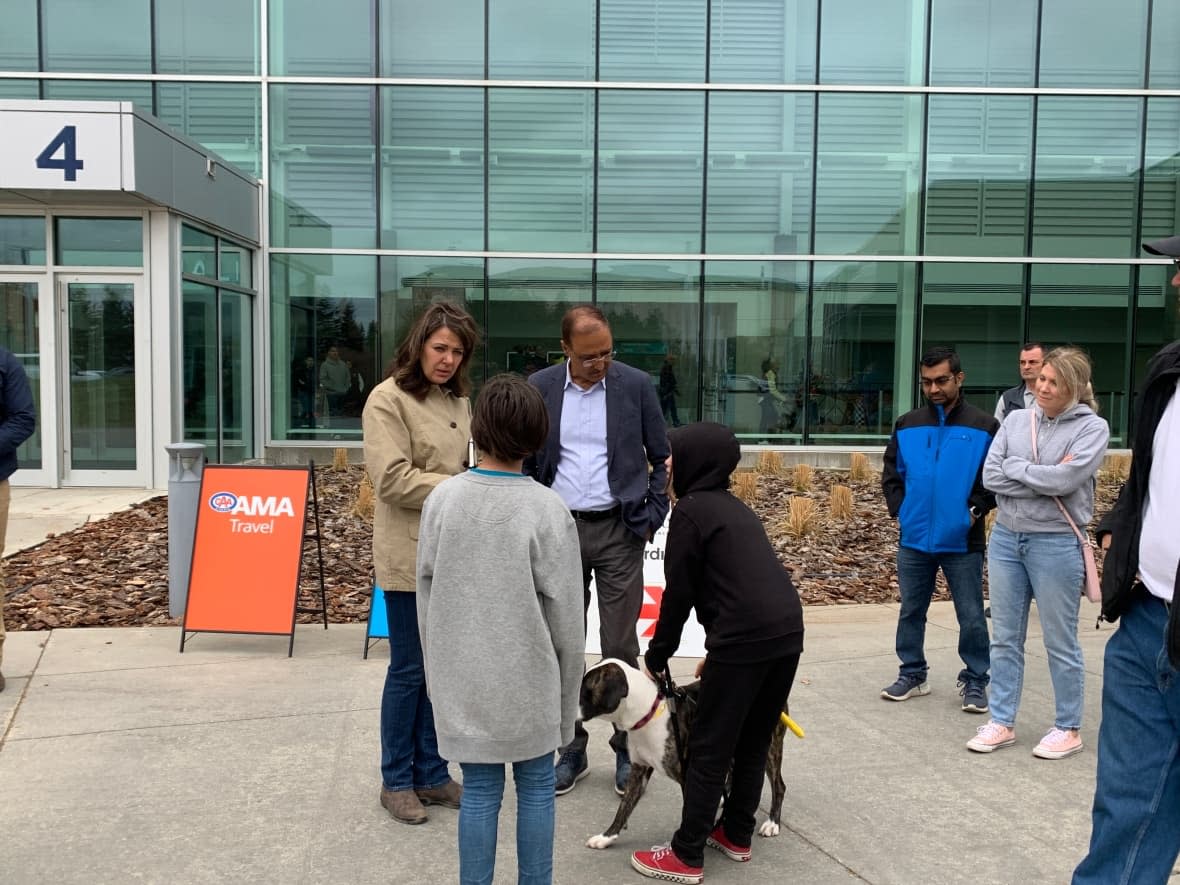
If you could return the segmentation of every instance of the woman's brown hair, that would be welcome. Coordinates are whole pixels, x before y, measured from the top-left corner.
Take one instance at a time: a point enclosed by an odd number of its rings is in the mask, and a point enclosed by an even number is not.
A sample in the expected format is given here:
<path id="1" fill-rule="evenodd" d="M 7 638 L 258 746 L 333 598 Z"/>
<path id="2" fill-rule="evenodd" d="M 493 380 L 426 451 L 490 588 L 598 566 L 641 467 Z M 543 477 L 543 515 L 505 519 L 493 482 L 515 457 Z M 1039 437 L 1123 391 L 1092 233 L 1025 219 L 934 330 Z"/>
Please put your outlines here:
<path id="1" fill-rule="evenodd" d="M 467 372 L 479 338 L 479 332 L 474 320 L 468 312 L 452 302 L 442 301 L 430 305 L 414 324 L 399 347 L 386 372 L 386 377 L 393 377 L 398 386 L 420 400 L 425 398 L 432 384 L 422 373 L 421 358 L 427 340 L 441 328 L 447 328 L 457 336 L 464 352 L 457 370 L 443 386 L 457 396 L 466 396 L 471 388 Z"/>

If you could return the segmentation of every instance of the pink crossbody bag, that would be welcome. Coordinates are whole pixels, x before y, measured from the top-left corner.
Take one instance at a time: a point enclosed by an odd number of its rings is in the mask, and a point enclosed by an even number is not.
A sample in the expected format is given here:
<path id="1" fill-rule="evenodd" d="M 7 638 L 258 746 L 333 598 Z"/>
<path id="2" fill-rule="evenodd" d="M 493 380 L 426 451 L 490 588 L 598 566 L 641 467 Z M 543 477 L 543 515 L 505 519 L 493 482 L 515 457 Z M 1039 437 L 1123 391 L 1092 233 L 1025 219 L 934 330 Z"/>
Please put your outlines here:
<path id="1" fill-rule="evenodd" d="M 1097 568 L 1093 544 L 1087 536 L 1082 533 L 1062 503 L 1059 497 L 1053 496 L 1055 502 L 1080 542 L 1084 565 L 1084 575 L 1082 593 L 1091 603 L 1098 603 L 1102 602 L 1100 580 Z M 1030 427 L 1033 457 L 1037 460 L 1037 420 L 1035 412 L 1030 409 L 1031 415 Z"/>

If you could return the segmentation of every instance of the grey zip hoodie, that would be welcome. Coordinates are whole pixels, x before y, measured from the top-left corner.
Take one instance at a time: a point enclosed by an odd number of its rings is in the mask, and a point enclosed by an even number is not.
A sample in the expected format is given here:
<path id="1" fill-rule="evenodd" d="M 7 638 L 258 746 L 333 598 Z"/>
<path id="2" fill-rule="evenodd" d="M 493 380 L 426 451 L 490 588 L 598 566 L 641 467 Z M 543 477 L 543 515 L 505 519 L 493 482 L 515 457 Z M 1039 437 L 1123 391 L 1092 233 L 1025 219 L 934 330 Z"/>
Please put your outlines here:
<path id="1" fill-rule="evenodd" d="M 1039 404 L 1010 413 L 993 440 L 983 467 L 983 485 L 996 495 L 999 523 L 1014 532 L 1038 533 L 1073 532 L 1052 498 L 1058 497 L 1082 531 L 1092 518 L 1096 475 L 1104 457 L 1109 437 L 1109 426 L 1087 406 L 1079 403 L 1052 419 L 1046 417 Z M 1033 459 L 1030 423 L 1037 421 L 1038 458 Z M 1069 462 L 1061 463 L 1066 454 L 1073 456 Z"/>

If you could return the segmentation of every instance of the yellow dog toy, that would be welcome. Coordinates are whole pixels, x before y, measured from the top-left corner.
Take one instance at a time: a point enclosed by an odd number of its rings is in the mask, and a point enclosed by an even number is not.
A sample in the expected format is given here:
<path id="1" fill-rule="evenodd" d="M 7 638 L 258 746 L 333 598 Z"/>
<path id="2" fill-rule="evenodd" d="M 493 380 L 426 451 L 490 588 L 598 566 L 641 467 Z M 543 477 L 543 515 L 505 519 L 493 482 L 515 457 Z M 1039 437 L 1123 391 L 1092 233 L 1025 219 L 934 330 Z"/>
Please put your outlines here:
<path id="1" fill-rule="evenodd" d="M 784 726 L 799 738 L 801 739 L 805 737 L 804 730 L 789 716 L 784 712 L 780 714 L 781 721 Z"/>

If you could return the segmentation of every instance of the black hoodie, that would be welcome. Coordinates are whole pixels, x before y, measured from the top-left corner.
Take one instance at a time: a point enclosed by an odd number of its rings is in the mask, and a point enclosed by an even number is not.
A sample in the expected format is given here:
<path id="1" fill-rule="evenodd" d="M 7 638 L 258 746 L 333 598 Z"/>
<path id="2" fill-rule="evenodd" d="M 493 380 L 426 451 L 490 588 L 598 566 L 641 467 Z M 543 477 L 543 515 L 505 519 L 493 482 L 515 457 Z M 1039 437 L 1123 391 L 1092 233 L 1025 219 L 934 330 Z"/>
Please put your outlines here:
<path id="1" fill-rule="evenodd" d="M 705 646 L 710 659 L 729 663 L 753 663 L 802 652 L 803 627 L 801 602 L 786 570 L 779 561 L 757 516 L 728 491 L 730 476 L 740 460 L 740 446 L 731 429 L 721 424 L 700 422 L 674 429 L 668 434 L 673 459 L 672 484 L 678 500 L 671 515 L 664 559 L 665 587 L 658 622 L 644 659 L 650 673 L 662 672 L 679 645 L 683 626 L 693 607 L 706 633 Z"/>

